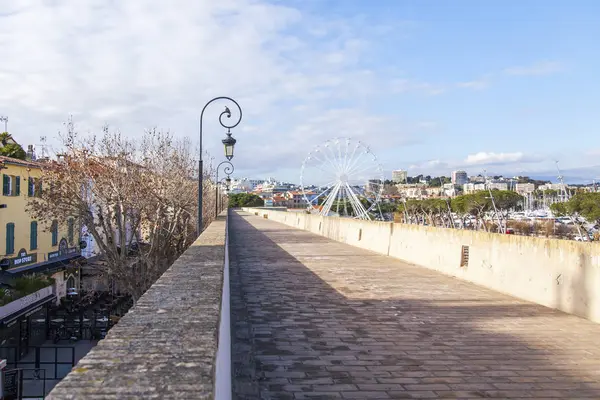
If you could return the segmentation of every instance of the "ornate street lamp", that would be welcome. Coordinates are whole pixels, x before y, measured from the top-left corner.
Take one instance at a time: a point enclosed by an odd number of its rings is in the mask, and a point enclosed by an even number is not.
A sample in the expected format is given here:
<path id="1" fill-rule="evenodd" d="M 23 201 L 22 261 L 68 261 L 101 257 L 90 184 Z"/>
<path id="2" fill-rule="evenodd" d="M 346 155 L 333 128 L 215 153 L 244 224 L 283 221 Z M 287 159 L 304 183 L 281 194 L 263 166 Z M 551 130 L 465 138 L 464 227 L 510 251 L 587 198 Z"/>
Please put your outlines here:
<path id="1" fill-rule="evenodd" d="M 224 164 L 226 164 L 223 170 L 227 176 L 225 179 L 227 183 L 228 188 L 231 181 L 229 177 L 234 171 L 234 167 L 232 163 L 228 161 L 224 161 L 217 165 L 216 172 L 216 177 L 215 182 L 216 186 L 215 199 L 215 218 L 217 217 L 218 213 L 219 204 L 218 200 L 219 196 L 219 184 L 220 182 L 218 177 L 219 175 L 219 168 Z M 235 139 L 231 138 L 232 139 L 235 141 Z"/>
<path id="2" fill-rule="evenodd" d="M 232 137 L 230 132 L 228 128 L 227 137 L 221 141 L 224 145 L 225 149 L 225 157 L 229 160 L 233 159 L 234 152 L 234 148 L 236 141 L 236 139 Z"/>
<path id="3" fill-rule="evenodd" d="M 200 146 L 199 165 L 198 188 L 197 234 L 199 235 L 202 231 L 202 215 L 203 165 L 202 152 L 203 124 L 203 118 L 206 108 L 212 103 L 218 100 L 226 100 L 232 102 L 237 108 L 239 112 L 239 117 L 235 123 L 228 125 L 223 121 L 223 117 L 231 118 L 231 110 L 226 106 L 224 111 L 219 114 L 219 121 L 220 125 L 227 129 L 226 138 L 221 141 L 225 147 L 225 157 L 230 161 L 233 157 L 233 150 L 236 140 L 231 135 L 230 129 L 235 127 L 242 121 L 242 109 L 236 101 L 228 97 L 221 96 L 212 99 L 202 108 L 200 119 L 199 140 Z"/>
<path id="4" fill-rule="evenodd" d="M 218 182 L 225 185 L 225 191 L 228 193 L 230 189 L 231 179 L 228 175 L 225 179 L 224 177 L 221 181 Z M 222 202 L 223 204 L 223 196 L 221 193 L 220 197 L 221 209 L 222 211 L 224 208 Z"/>

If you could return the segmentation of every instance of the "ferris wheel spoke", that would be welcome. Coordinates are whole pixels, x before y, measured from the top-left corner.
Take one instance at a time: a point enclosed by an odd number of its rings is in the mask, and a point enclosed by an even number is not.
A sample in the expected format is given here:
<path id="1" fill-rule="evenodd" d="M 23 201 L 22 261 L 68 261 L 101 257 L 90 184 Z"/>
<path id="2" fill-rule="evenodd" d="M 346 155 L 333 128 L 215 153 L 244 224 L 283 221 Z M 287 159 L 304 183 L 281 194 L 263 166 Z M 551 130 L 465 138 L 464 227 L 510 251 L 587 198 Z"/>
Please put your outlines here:
<path id="1" fill-rule="evenodd" d="M 309 204 L 315 201 L 319 201 L 317 200 L 327 192 L 332 189 L 332 186 L 329 185 L 335 182 L 331 182 L 327 184 L 328 187 L 323 191 L 319 194 L 313 198 L 313 200 L 308 201 Z"/>
<path id="2" fill-rule="evenodd" d="M 329 164 L 333 169 L 337 169 L 336 168 L 329 160 L 327 162 L 322 160 L 319 158 L 313 155 L 312 157 L 320 162 L 321 162 L 322 166 L 325 166 L 325 164 L 329 163 Z M 324 172 L 330 175 L 332 174 L 335 175 L 337 174 L 335 172 L 327 171 L 321 168 L 321 166 L 316 166 L 315 164 L 315 168 L 319 169 Z M 322 153 L 320 154 L 324 154 L 324 155 L 326 154 Z"/>
<path id="3" fill-rule="evenodd" d="M 343 204 L 344 215 L 347 216 L 348 216 L 347 204 L 345 188 L 342 184 L 341 189 L 341 191 L 340 191 L 342 194 L 341 200 Z"/>
<path id="4" fill-rule="evenodd" d="M 358 218 L 362 218 L 362 216 L 367 214 L 367 211 L 362 204 L 358 198 L 358 197 L 347 183 L 346 182 L 346 187 L 348 190 L 350 195 L 350 199 L 354 202 L 354 207 L 358 210 L 361 212 L 355 216 Z"/>
<path id="5" fill-rule="evenodd" d="M 350 194 L 349 199 L 352 206 L 355 211 L 355 213 L 354 217 L 356 218 L 363 219 L 363 218 L 365 211 L 357 197 L 355 196 L 354 192 L 350 190 L 349 192 Z"/>
<path id="6" fill-rule="evenodd" d="M 341 183 L 337 183 L 334 187 L 330 194 L 328 195 L 321 211 L 322 215 L 326 216 L 328 215 L 335 200 L 340 187 Z"/>
<path id="7" fill-rule="evenodd" d="M 345 193 L 346 191 L 347 197 L 347 201 L 345 201 L 344 208 L 345 206 L 347 216 L 349 215 L 347 209 L 347 203 L 349 203 L 354 213 L 354 216 L 357 217 L 360 215 L 360 211 L 357 209 L 354 201 L 352 197 L 351 192 L 346 187 L 348 186 L 347 184 L 344 188 Z"/>
<path id="8" fill-rule="evenodd" d="M 348 153 L 349 141 L 347 138 L 345 141 L 346 145 L 345 146 L 344 157 L 343 164 L 342 164 L 345 171 L 347 165 L 348 159 Z"/>
<path id="9" fill-rule="evenodd" d="M 320 170 L 321 171 L 327 175 L 325 176 L 335 176 L 337 175 L 330 170 L 329 171 L 323 168 L 322 166 L 326 164 L 325 162 L 315 157 L 313 157 L 323 164 L 319 165 L 314 165 L 313 167 Z"/>
<path id="10" fill-rule="evenodd" d="M 353 161 L 355 153 L 359 146 L 357 143 L 352 152 L 352 153 L 348 159 L 347 160 L 344 167 L 344 171 L 346 174 L 350 166 Z M 348 150 L 348 145 L 347 148 Z"/>
<path id="11" fill-rule="evenodd" d="M 338 149 L 337 147 L 338 153 L 338 157 L 340 168 L 343 169 L 343 161 L 341 153 L 341 146 L 338 138 Z"/>
<path id="12" fill-rule="evenodd" d="M 328 157 L 328 156 L 324 151 L 323 153 L 325 157 L 329 160 L 336 170 L 336 173 L 339 174 L 341 173 L 341 166 L 339 162 L 337 161 L 335 153 L 331 148 L 331 146 L 327 146 L 326 148 L 328 149 L 330 154 L 331 154 L 332 158 Z"/>
<path id="13" fill-rule="evenodd" d="M 336 212 L 338 215 L 339 217 L 339 210 L 340 204 L 343 188 L 344 187 L 340 186 L 340 190 L 338 190 L 337 199 L 336 208 Z"/>
<path id="14" fill-rule="evenodd" d="M 374 169 L 373 164 L 368 160 L 362 160 L 364 161 L 359 164 L 355 164 L 353 168 L 347 172 L 350 175 L 356 175 L 366 171 L 366 170 L 370 169 Z"/>
<path id="15" fill-rule="evenodd" d="M 357 156 L 356 154 L 356 158 L 353 157 L 355 157 L 355 153 L 354 153 L 350 163 L 347 167 L 345 171 L 348 175 L 354 167 L 361 159 L 365 153 L 366 152 L 360 152 Z"/>

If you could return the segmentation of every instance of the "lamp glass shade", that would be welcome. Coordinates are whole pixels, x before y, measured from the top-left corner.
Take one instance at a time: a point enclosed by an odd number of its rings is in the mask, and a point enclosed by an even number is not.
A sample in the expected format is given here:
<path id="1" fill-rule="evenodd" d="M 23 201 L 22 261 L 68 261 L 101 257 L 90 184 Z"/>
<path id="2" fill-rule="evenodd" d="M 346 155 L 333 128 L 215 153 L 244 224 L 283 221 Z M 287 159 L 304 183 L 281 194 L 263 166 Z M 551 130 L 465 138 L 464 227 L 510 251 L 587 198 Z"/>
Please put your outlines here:
<path id="1" fill-rule="evenodd" d="M 233 157 L 234 149 L 234 145 L 232 144 L 226 144 L 225 147 L 225 157 L 229 160 L 231 160 Z"/>
<path id="2" fill-rule="evenodd" d="M 230 133 L 228 133 L 226 138 L 222 140 L 222 142 L 224 146 L 225 153 L 225 157 L 229 160 L 233 159 L 234 151 L 234 146 L 236 142 L 236 141 L 233 137 L 232 138 Z"/>

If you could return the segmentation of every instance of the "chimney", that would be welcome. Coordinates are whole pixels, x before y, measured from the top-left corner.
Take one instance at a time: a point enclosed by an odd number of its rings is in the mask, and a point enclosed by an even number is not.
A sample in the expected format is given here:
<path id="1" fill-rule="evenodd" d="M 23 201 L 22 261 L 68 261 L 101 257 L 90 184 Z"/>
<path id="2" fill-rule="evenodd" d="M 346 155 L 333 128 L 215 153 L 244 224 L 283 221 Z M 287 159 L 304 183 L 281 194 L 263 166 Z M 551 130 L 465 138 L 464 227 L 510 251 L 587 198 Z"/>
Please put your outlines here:
<path id="1" fill-rule="evenodd" d="M 26 154 L 26 160 L 29 161 L 35 161 L 35 155 L 33 147 L 33 145 L 28 145 L 28 148 Z"/>

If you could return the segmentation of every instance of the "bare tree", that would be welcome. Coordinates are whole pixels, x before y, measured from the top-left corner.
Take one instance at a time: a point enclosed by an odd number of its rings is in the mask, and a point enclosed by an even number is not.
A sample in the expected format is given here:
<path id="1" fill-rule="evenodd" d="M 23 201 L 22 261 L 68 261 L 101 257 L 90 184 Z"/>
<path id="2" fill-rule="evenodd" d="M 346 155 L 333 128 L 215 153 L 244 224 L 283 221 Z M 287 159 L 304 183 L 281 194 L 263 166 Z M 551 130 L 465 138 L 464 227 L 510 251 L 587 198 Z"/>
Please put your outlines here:
<path id="1" fill-rule="evenodd" d="M 41 221 L 57 221 L 62 224 L 70 218 L 76 218 L 93 237 L 98 245 L 102 262 L 97 272 L 106 280 L 137 300 L 195 239 L 197 196 L 197 170 L 189 142 L 175 140 L 171 134 L 153 130 L 148 131 L 135 141 L 127 139 L 119 133 L 105 128 L 101 135 L 80 140 L 70 120 L 64 142 L 66 149 L 61 161 L 47 162 L 42 178 L 44 189 L 39 197 L 31 197 L 28 207 L 33 216 Z M 209 178 L 212 174 L 212 166 L 209 162 L 207 171 L 203 171 L 205 182 L 204 204 L 205 226 L 213 218 L 214 202 L 214 185 Z"/>

